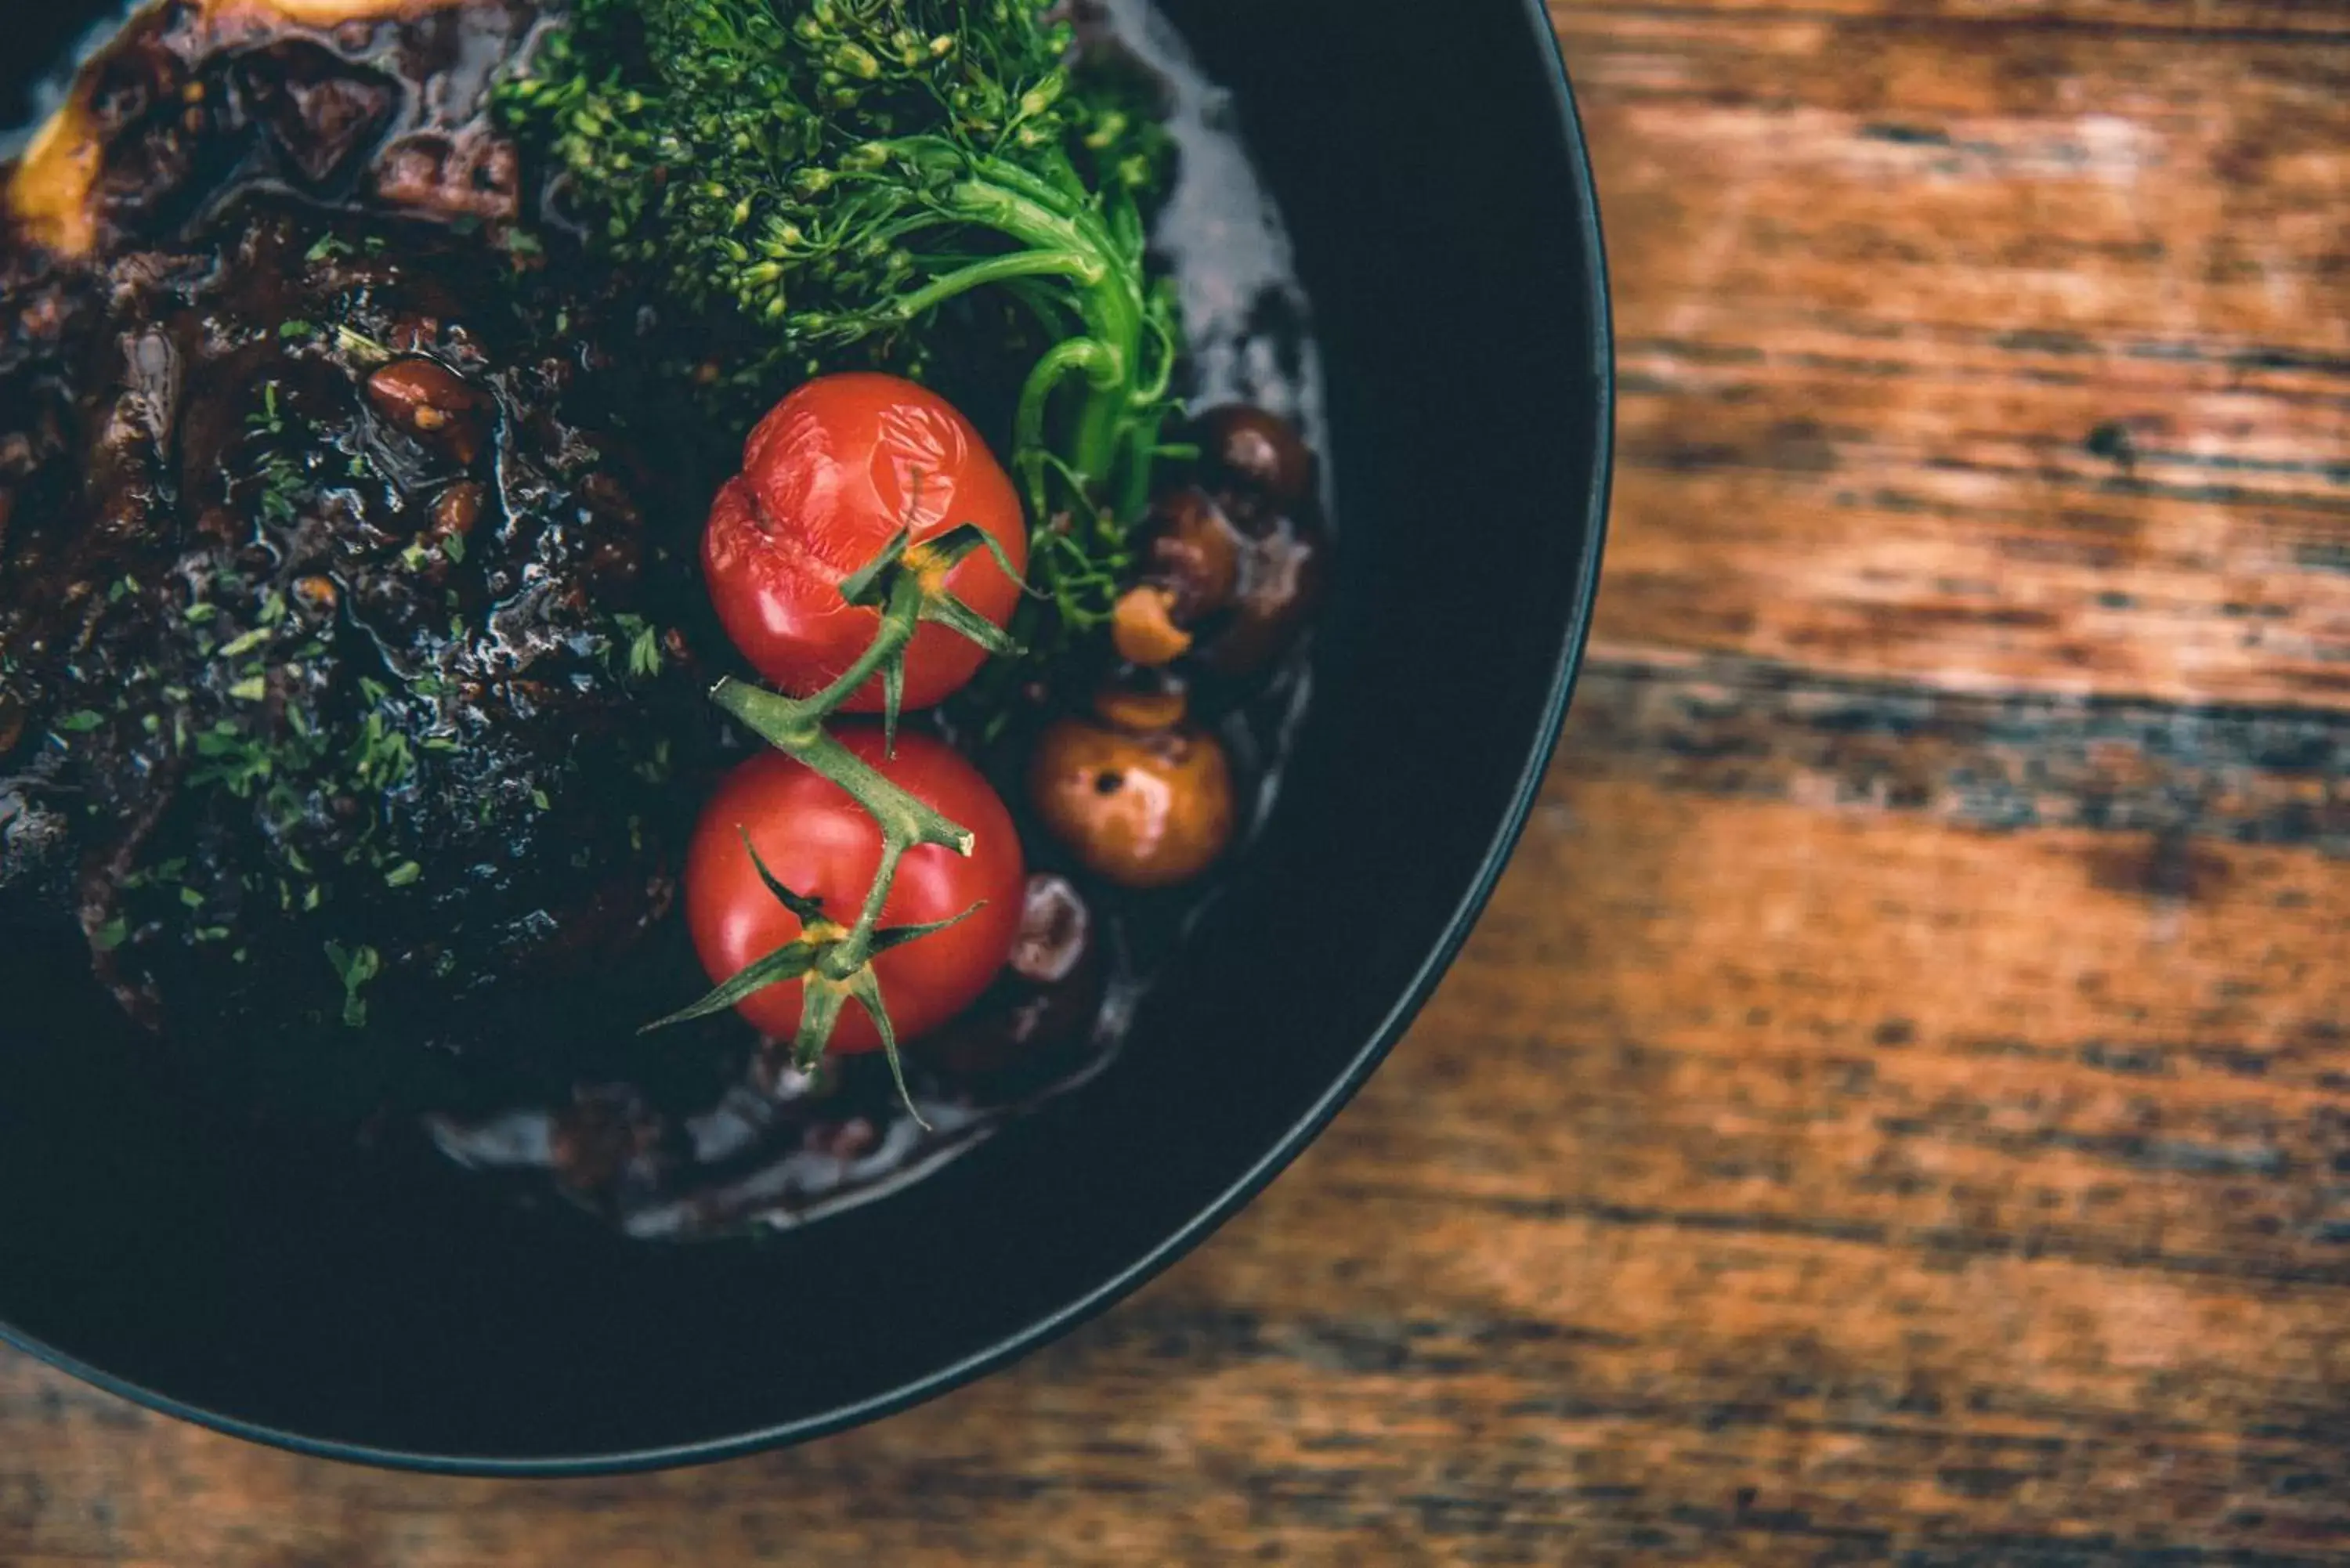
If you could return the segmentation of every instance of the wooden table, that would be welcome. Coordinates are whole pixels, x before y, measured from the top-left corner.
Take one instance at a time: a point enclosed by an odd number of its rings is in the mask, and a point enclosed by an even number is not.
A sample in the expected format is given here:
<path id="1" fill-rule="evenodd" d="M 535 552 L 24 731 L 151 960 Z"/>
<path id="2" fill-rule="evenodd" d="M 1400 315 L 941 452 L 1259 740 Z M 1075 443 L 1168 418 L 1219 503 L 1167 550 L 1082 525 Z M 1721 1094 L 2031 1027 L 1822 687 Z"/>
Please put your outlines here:
<path id="1" fill-rule="evenodd" d="M 371 1475 L 265 1453 L 147 1416 L 20 1361 L 0 1362 L 0 1563 L 332 1568 L 879 1563 L 2309 1563 L 2350 1561 L 2350 4 L 2250 0 L 1686 0 L 1557 13 L 1596 144 L 1621 294 L 1623 470 L 1601 631 L 1558 769 L 1493 909 L 1423 1023 L 1338 1126 L 1242 1220 L 1137 1301 L 1013 1373 L 874 1429 L 765 1460 L 642 1480 L 504 1487 Z"/>

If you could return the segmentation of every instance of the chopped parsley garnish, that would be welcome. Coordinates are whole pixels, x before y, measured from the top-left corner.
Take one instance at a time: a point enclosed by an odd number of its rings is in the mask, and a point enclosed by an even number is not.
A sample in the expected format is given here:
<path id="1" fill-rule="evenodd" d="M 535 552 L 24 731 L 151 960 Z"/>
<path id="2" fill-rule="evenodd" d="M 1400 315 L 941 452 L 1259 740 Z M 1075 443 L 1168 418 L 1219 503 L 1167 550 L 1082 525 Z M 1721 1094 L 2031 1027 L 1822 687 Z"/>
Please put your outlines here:
<path id="1" fill-rule="evenodd" d="M 368 1006 L 364 994 L 365 988 L 381 972 L 381 957 L 374 947 L 363 945 L 348 950 L 337 942 L 325 943 L 325 952 L 345 991 L 342 1023 L 350 1029 L 365 1029 L 368 1020 Z"/>
<path id="2" fill-rule="evenodd" d="M 631 679 L 650 679 L 659 676 L 663 665 L 660 634 L 658 628 L 643 617 L 623 613 L 613 616 L 613 621 L 625 643 L 624 670 Z"/>

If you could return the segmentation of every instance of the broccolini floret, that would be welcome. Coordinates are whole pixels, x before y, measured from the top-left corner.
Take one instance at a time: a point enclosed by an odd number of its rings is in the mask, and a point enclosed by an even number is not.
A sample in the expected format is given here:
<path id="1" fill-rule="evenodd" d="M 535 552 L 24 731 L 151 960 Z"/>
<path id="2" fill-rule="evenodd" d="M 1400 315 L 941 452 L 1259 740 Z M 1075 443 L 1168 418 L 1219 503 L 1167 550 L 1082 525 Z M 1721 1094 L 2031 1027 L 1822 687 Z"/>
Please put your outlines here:
<path id="1" fill-rule="evenodd" d="M 1146 209 L 1167 175 L 1169 142 L 1138 92 L 1074 63 L 1072 28 L 1027 0 L 576 0 L 569 16 L 501 94 L 507 117 L 567 171 L 568 197 L 612 257 L 650 270 L 673 297 L 699 311 L 732 317 L 721 382 L 768 400 L 795 377 L 919 339 L 941 306 L 975 290 L 998 289 L 1035 318 L 1048 347 L 1027 375 L 1015 421 L 1014 463 L 1030 505 L 1036 586 L 1080 631 L 1107 618 L 1128 529 L 1145 507 L 1180 345 L 1173 304 L 1147 269 Z"/>

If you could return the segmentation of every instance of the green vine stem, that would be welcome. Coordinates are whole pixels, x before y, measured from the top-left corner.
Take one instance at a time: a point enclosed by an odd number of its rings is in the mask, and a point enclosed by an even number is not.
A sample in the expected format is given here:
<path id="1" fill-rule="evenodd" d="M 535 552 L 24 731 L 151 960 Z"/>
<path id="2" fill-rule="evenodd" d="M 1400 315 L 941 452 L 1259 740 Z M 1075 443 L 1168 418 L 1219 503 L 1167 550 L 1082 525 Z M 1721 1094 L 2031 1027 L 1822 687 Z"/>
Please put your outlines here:
<path id="1" fill-rule="evenodd" d="M 1017 576 L 997 542 L 976 527 L 965 524 L 920 545 L 902 530 L 875 560 L 842 584 L 845 600 L 880 611 L 875 637 L 858 659 L 814 696 L 794 699 L 730 676 L 712 688 L 711 701 L 762 740 L 844 790 L 873 818 L 883 842 L 872 884 L 853 924 L 844 928 L 814 900 L 785 886 L 770 872 L 745 835 L 745 848 L 771 893 L 802 922 L 800 937 L 723 982 L 693 1005 L 647 1026 L 648 1032 L 721 1012 L 771 985 L 798 981 L 803 985 L 802 1018 L 794 1042 L 794 1064 L 805 1073 L 817 1069 L 846 1002 L 854 999 L 874 1022 L 901 1097 L 920 1123 L 907 1084 L 896 1034 L 872 964 L 880 954 L 951 926 L 973 911 L 930 925 L 884 929 L 880 920 L 904 856 L 919 847 L 936 846 L 967 857 L 976 846 L 973 834 L 894 783 L 833 736 L 825 726 L 848 699 L 879 675 L 885 682 L 885 745 L 893 744 L 905 652 L 923 623 L 941 624 L 997 654 L 1014 651 L 1008 636 L 946 591 L 947 574 L 975 549 L 988 548 L 1007 575 Z"/>

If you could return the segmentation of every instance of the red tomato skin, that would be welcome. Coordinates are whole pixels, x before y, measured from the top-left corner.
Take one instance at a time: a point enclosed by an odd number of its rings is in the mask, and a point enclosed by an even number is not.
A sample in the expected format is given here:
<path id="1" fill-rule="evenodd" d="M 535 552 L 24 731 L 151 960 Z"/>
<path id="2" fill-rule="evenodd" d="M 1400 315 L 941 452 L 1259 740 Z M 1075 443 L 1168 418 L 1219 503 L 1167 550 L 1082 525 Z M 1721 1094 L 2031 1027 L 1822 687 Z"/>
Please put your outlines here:
<path id="1" fill-rule="evenodd" d="M 966 859 L 940 846 L 918 847 L 903 857 L 881 920 L 883 928 L 932 923 L 983 905 L 957 925 L 883 954 L 874 965 L 900 1042 L 937 1030 L 973 1003 L 1004 967 L 1021 923 L 1025 879 L 1023 848 L 1004 804 L 974 767 L 945 743 L 921 734 L 900 734 L 894 760 L 886 760 L 878 726 L 840 725 L 837 738 L 893 781 L 975 835 L 974 853 Z M 788 888 L 822 899 L 825 911 L 845 927 L 855 922 L 882 852 L 879 827 L 848 794 L 782 753 L 769 751 L 746 761 L 723 780 L 701 818 L 689 850 L 685 876 L 688 929 L 714 984 L 799 937 L 802 923 L 765 888 L 743 845 L 745 829 L 772 871 Z M 788 1042 L 798 1029 L 804 987 L 797 981 L 768 987 L 739 1003 L 738 1012 L 764 1034 Z M 828 1049 L 847 1055 L 879 1050 L 881 1037 L 861 1006 L 851 1000 L 841 1013 Z"/>
<path id="2" fill-rule="evenodd" d="M 875 558 L 902 525 L 919 541 L 972 522 L 993 536 L 1018 574 L 1025 571 L 1029 545 L 1022 506 L 1013 483 L 967 419 L 937 394 L 901 378 L 847 372 L 810 381 L 785 397 L 756 427 L 746 442 L 743 472 L 721 490 L 702 539 L 705 581 L 728 637 L 764 679 L 794 696 L 813 696 L 848 668 L 872 644 L 879 612 L 843 603 L 838 584 Z M 979 645 L 939 625 L 923 625 L 908 648 L 903 706 L 910 711 L 933 705 L 967 684 L 987 658 Z M 984 549 L 972 553 L 946 578 L 947 588 L 990 621 L 1006 625 L 1018 602 L 1022 585 Z M 884 706 L 878 676 L 848 699 L 848 709 L 873 713 Z"/>

